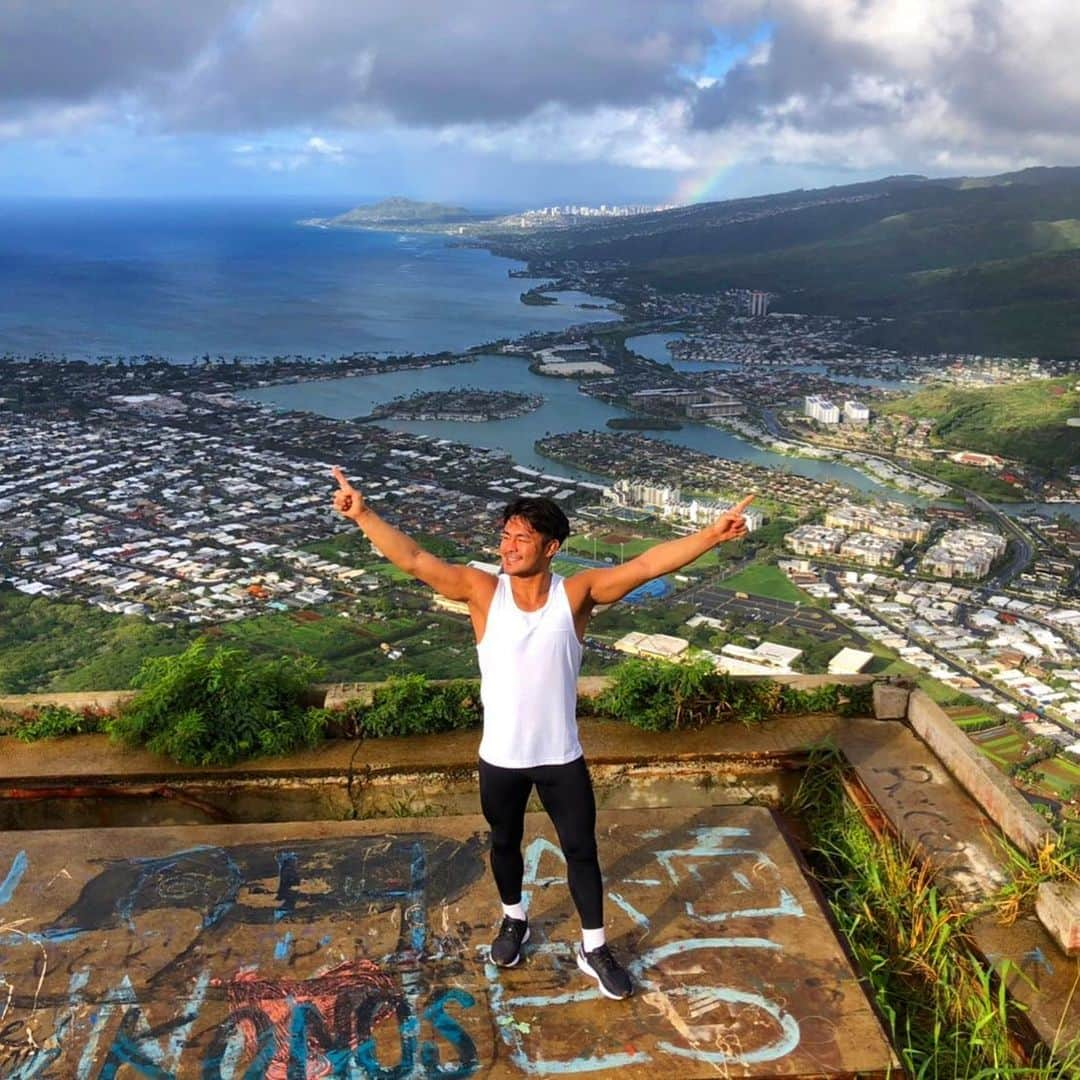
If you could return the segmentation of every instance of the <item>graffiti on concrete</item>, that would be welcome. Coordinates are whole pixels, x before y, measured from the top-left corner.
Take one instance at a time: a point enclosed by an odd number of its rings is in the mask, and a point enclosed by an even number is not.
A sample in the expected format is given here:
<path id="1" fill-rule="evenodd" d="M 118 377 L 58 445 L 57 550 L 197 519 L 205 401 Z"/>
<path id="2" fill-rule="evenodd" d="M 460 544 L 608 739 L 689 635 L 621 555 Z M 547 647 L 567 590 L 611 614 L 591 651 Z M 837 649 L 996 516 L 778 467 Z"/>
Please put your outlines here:
<path id="1" fill-rule="evenodd" d="M 524 970 L 495 968 L 487 959 L 487 920 L 480 945 L 470 940 L 473 923 L 450 923 L 448 912 L 485 875 L 482 840 L 459 842 L 435 835 L 310 840 L 187 849 L 163 857 L 116 860 L 106 863 L 59 917 L 32 933 L 0 936 L 0 1074 L 16 1080 L 65 1074 L 79 1080 L 197 1076 L 202 1080 L 255 1080 L 465 1078 L 496 1058 L 531 1076 L 567 1075 L 636 1066 L 672 1071 L 682 1059 L 720 1068 L 780 1060 L 799 1048 L 802 1033 L 790 1000 L 814 992 L 795 982 L 801 966 L 790 962 L 787 984 L 774 978 L 785 949 L 772 928 L 807 916 L 781 870 L 748 828 L 683 825 L 671 831 L 649 830 L 609 872 L 609 897 L 630 939 L 643 943 L 630 965 L 640 991 L 635 1008 L 588 1047 L 544 1034 L 576 1025 L 575 1010 L 598 999 L 599 991 L 575 969 L 567 943 L 547 940 L 542 910 L 553 901 L 566 921 L 565 861 L 558 847 L 541 836 L 525 848 L 526 892 L 535 931 Z M 51 977 L 66 980 L 39 1000 L 30 985 L 13 987 L 4 971 L 38 972 L 41 964 L 10 964 L 12 955 L 28 948 L 48 952 Z M 2 879 L 24 889 L 31 876 L 25 860 Z"/>
<path id="2" fill-rule="evenodd" d="M 717 1065 L 746 1065 L 784 1058 L 800 1044 L 799 1022 L 781 1004 L 765 995 L 726 986 L 708 986 L 664 977 L 667 961 L 718 950 L 781 950 L 780 944 L 763 937 L 692 937 L 676 940 L 641 953 L 629 966 L 640 992 L 664 1001 L 674 1034 L 684 1040 L 661 1039 L 655 1048 L 665 1054 Z M 739 827 L 702 827 L 690 829 L 689 842 L 679 847 L 650 849 L 651 857 L 660 868 L 659 876 L 633 878 L 634 884 L 659 891 L 690 879 L 700 887 L 692 891 L 703 899 L 684 902 L 683 908 L 692 921 L 705 925 L 746 918 L 777 917 L 804 918 L 805 912 L 794 896 L 780 884 L 781 871 L 766 853 L 753 846 L 751 830 Z M 489 987 L 489 1000 L 502 1039 L 519 1069 L 527 1075 L 564 1075 L 620 1068 L 654 1061 L 654 1055 L 635 1048 L 585 1056 L 579 1053 L 561 1060 L 538 1056 L 528 1045 L 533 1026 L 527 1019 L 524 1029 L 518 1014 L 531 1017 L 601 998 L 597 987 L 551 994 L 509 995 L 503 985 L 503 972 L 489 961 L 483 966 Z M 537 890 L 565 882 L 565 860 L 559 848 L 539 837 L 525 849 L 525 901 Z M 706 884 L 706 867 L 714 860 L 727 860 L 749 869 L 757 886 L 741 868 L 733 871 L 734 892 L 755 895 L 763 886 L 771 902 L 728 908 Z M 739 1032 L 738 1038 L 718 1036 L 716 1031 L 694 1031 L 671 1005 L 674 996 L 728 1006 L 726 1027 Z M 653 919 L 612 888 L 607 895 L 639 928 L 649 931 Z M 565 950 L 545 943 L 535 951 L 555 958 Z M 556 862 L 552 872 L 540 873 L 543 862 Z M 722 1043 L 716 1050 L 702 1045 L 703 1040 Z M 662 839 L 660 832 L 649 830 L 648 840 Z M 730 889 L 722 895 L 730 902 Z"/>

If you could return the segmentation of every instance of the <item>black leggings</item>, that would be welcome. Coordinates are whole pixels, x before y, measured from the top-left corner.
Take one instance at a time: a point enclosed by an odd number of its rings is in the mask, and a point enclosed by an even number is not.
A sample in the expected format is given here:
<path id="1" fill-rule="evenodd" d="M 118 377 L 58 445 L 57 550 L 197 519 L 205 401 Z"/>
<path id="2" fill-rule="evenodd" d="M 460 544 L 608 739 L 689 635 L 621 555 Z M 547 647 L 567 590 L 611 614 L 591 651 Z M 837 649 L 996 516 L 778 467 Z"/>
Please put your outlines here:
<path id="1" fill-rule="evenodd" d="M 596 810 L 593 789 L 584 756 L 564 765 L 547 765 L 524 769 L 506 769 L 479 760 L 479 781 L 482 811 L 491 829 L 491 866 L 503 905 L 520 903 L 524 869 L 521 849 L 526 805 L 534 783 L 543 807 L 554 824 L 566 862 L 569 888 L 584 929 L 603 928 L 603 890 L 595 836 Z"/>

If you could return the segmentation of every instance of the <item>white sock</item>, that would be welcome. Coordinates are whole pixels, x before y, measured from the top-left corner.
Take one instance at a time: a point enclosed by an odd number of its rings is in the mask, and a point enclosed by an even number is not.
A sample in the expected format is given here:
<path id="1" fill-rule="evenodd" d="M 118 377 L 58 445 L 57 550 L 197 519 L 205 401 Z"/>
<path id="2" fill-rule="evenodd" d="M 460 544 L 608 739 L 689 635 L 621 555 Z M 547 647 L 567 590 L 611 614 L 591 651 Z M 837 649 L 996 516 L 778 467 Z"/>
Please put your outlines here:
<path id="1" fill-rule="evenodd" d="M 606 937 L 604 927 L 596 929 L 582 929 L 583 947 L 586 952 L 590 952 L 602 946 L 606 943 Z"/>
<path id="2" fill-rule="evenodd" d="M 527 916 L 526 912 L 520 901 L 516 904 L 510 905 L 503 904 L 504 915 L 519 921 L 527 921 Z"/>

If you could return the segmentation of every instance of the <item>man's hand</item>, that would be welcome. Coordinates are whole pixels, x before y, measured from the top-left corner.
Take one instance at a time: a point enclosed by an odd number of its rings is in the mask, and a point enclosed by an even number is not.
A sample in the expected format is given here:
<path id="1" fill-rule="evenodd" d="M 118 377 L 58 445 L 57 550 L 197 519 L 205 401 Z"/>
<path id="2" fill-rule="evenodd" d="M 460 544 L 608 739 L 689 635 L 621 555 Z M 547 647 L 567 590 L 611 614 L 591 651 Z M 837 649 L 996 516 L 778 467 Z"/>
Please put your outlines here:
<path id="1" fill-rule="evenodd" d="M 748 529 L 743 513 L 756 496 L 752 494 L 743 498 L 740 502 L 720 516 L 713 524 L 716 535 L 716 544 L 740 539 L 748 534 Z"/>
<path id="2" fill-rule="evenodd" d="M 332 475 L 339 486 L 333 495 L 333 505 L 335 510 L 351 520 L 357 521 L 366 508 L 362 494 L 354 488 L 339 466 L 335 466 L 332 470 Z"/>

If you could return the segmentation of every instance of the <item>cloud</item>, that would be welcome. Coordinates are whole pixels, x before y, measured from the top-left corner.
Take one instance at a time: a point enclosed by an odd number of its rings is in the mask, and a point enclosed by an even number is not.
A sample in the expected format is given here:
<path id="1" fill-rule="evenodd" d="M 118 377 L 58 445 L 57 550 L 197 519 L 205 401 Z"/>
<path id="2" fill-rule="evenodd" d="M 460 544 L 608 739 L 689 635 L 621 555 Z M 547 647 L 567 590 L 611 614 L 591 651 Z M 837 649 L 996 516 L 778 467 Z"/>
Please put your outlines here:
<path id="1" fill-rule="evenodd" d="M 68 0 L 7 0 L 0 8 L 0 104 L 79 106 L 108 95 L 134 89 L 145 91 L 155 80 L 166 79 L 182 70 L 204 49 L 217 40 L 239 7 L 239 0 L 186 0 L 182 3 L 148 3 L 144 0 L 96 0 L 72 3 Z"/>
<path id="2" fill-rule="evenodd" d="M 332 164 L 337 165 L 345 163 L 349 156 L 344 147 L 319 136 L 312 136 L 300 144 L 284 142 L 280 143 L 246 142 L 235 145 L 231 148 L 233 162 L 240 167 L 274 173 L 290 173 L 321 164 Z"/>
<path id="3" fill-rule="evenodd" d="M 773 36 L 767 53 L 736 64 L 723 80 L 699 90 L 693 109 L 693 125 L 701 131 L 724 131 L 745 124 L 760 124 L 774 132 L 814 132 L 827 144 L 836 133 L 875 129 L 904 149 L 931 158 L 952 154 L 993 157 L 1003 143 L 1011 141 L 1018 155 L 1057 134 L 1057 153 L 1075 153 L 1080 146 L 1075 118 L 1080 102 L 1080 75 L 1073 59 L 1080 48 L 1080 23 L 1069 0 L 951 0 L 947 5 L 906 0 L 788 0 L 771 5 Z"/>
<path id="4" fill-rule="evenodd" d="M 231 160 L 246 167 L 285 172 L 346 162 L 371 133 L 510 161 L 599 165 L 706 174 L 725 163 L 790 162 L 845 168 L 918 168 L 929 171 L 1080 159 L 1079 25 L 1072 0 L 629 0 L 456 0 L 361 0 L 185 0 L 184 4 L 134 0 L 7 0 L 0 11 L 0 139 L 60 138 L 98 124 L 181 138 L 219 134 L 233 141 Z"/>

